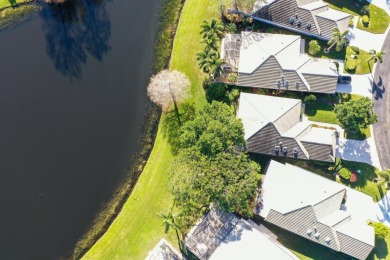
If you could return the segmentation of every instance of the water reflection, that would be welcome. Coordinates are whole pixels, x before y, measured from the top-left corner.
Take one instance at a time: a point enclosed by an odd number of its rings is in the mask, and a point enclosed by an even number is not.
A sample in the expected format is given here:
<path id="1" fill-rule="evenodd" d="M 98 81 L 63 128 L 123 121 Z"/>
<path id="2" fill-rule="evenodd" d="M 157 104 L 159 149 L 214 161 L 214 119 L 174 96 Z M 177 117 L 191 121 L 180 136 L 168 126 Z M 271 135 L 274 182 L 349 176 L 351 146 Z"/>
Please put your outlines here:
<path id="1" fill-rule="evenodd" d="M 81 78 L 82 74 L 82 66 L 87 62 L 87 53 L 101 61 L 103 57 L 110 49 L 109 42 L 111 31 L 111 25 L 108 13 L 106 9 L 106 0 L 69 0 L 63 4 L 55 5 L 44 5 L 41 12 L 41 16 L 43 21 L 43 29 L 45 33 L 47 42 L 47 52 L 55 64 L 55 68 L 65 75 L 71 78 Z"/>

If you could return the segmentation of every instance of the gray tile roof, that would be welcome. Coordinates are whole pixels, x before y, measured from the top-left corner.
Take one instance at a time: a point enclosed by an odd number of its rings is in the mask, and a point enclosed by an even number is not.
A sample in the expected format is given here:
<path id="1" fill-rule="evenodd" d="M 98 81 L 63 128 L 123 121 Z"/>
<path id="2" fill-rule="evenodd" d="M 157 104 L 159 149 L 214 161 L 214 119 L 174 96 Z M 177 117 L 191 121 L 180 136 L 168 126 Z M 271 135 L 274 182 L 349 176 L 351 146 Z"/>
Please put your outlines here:
<path id="1" fill-rule="evenodd" d="M 338 11 L 329 8 L 327 4 L 321 1 L 311 0 L 275 0 L 264 6 L 255 12 L 255 16 L 292 28 L 302 31 L 320 35 L 326 38 L 331 39 L 333 28 L 338 27 L 342 32 L 348 29 L 349 15 L 345 13 Z M 337 16 L 329 16 L 327 17 L 320 15 L 329 10 L 331 10 L 338 14 Z M 293 22 L 289 21 L 291 17 L 295 20 Z M 297 22 L 300 21 L 300 26 Z"/>
<path id="2" fill-rule="evenodd" d="M 325 131 L 316 142 L 311 142 L 303 141 L 307 137 L 315 133 L 316 128 L 313 129 L 310 123 L 300 122 L 301 104 L 300 100 L 251 94 L 245 93 L 241 93 L 239 103 L 238 117 L 242 119 L 247 143 L 247 149 L 249 152 L 300 159 L 333 162 L 335 159 L 334 153 L 335 149 L 335 135 L 331 136 L 332 131 Z M 285 146 L 287 150 L 284 154 L 282 150 Z M 332 139 L 326 143 L 326 138 Z M 279 152 L 274 152 L 277 146 Z M 284 113 L 278 114 L 279 110 Z M 270 111 L 276 111 L 271 113 Z"/>
<path id="3" fill-rule="evenodd" d="M 314 242 L 321 244 L 336 251 L 339 251 L 359 259 L 365 259 L 370 253 L 374 246 L 374 233 L 373 228 L 369 226 L 364 222 L 355 219 L 348 212 L 340 210 L 342 201 L 346 192 L 346 187 L 342 185 L 294 166 L 271 161 L 269 165 L 263 181 L 263 208 L 260 214 L 267 221 Z M 367 235 L 359 234 L 360 231 Z"/>

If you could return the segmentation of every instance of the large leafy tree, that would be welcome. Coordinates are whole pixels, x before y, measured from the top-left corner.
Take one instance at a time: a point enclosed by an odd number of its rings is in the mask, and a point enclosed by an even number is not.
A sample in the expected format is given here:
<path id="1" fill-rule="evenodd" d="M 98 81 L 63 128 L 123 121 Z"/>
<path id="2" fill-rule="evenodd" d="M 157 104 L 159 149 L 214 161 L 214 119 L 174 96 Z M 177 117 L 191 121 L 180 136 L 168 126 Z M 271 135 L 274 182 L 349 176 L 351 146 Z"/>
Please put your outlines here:
<path id="1" fill-rule="evenodd" d="M 377 115 L 373 113 L 372 109 L 373 105 L 372 101 L 367 97 L 363 97 L 358 99 L 353 99 L 347 102 L 336 105 L 334 110 L 339 121 L 341 125 L 347 132 L 354 133 L 358 132 L 361 128 L 365 128 L 369 125 L 377 122 Z"/>
<path id="2" fill-rule="evenodd" d="M 179 146 L 182 148 L 194 148 L 203 154 L 211 157 L 215 156 L 219 153 L 226 151 L 229 147 L 238 146 L 244 146 L 245 144 L 243 126 L 241 121 L 234 116 L 234 108 L 221 102 L 214 101 L 210 104 L 207 104 L 199 111 L 197 113 L 194 120 L 186 122 L 182 127 L 180 131 L 179 142 Z"/>
<path id="3" fill-rule="evenodd" d="M 378 60 L 381 64 L 383 62 L 383 58 L 385 54 L 385 52 L 383 51 L 378 51 L 377 53 L 377 51 L 373 49 L 369 51 L 370 56 L 371 56 L 369 60 L 368 61 L 368 62 L 372 60 L 375 60 L 373 61 L 378 62 Z"/>
<path id="4" fill-rule="evenodd" d="M 342 33 L 340 31 L 336 26 L 334 29 L 333 27 L 333 31 L 331 39 L 328 42 L 329 48 L 327 48 L 327 52 L 328 51 L 336 45 L 336 51 L 340 51 L 345 47 L 349 45 L 349 41 L 347 37 L 348 33 L 349 35 L 349 30 L 347 30 Z"/>
<path id="5" fill-rule="evenodd" d="M 250 160 L 246 154 L 236 151 L 233 147 L 229 147 L 227 150 L 217 154 L 213 157 L 209 157 L 201 153 L 197 147 L 186 149 L 180 154 L 173 170 L 173 175 L 171 179 L 171 186 L 176 205 L 181 208 L 183 215 L 189 219 L 194 220 L 206 211 L 212 202 L 218 208 L 226 211 L 235 212 L 245 216 L 251 216 L 253 207 L 252 203 L 255 190 L 257 186 L 257 174 L 261 168 L 258 165 Z"/>

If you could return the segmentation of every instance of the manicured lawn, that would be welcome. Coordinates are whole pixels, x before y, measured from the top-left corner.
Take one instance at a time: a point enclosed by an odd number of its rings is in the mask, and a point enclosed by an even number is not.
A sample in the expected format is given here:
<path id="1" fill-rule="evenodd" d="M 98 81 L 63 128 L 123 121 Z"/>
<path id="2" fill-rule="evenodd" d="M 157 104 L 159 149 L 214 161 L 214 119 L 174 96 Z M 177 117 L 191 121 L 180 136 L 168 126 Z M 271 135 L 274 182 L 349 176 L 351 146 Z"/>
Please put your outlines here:
<path id="1" fill-rule="evenodd" d="M 381 240 L 376 240 L 375 242 L 375 246 L 373 250 L 367 259 L 370 260 L 383 260 L 381 259 L 389 260 L 390 258 L 390 252 L 389 254 L 390 248 L 390 235 L 387 235 L 385 241 Z"/>
<path id="2" fill-rule="evenodd" d="M 371 56 L 367 51 L 363 50 L 360 49 L 358 53 L 352 50 L 352 48 L 348 46 L 346 50 L 344 72 L 350 73 L 353 74 L 368 74 L 372 72 L 372 69 L 374 65 L 374 60 L 372 59 L 370 60 Z M 346 69 L 346 65 L 349 59 L 355 59 L 356 61 L 356 69 L 354 70 L 348 70 Z M 350 56 L 352 55 L 356 55 L 356 57 L 354 58 Z"/>
<path id="3" fill-rule="evenodd" d="M 14 6 L 18 4 L 29 2 L 32 2 L 32 0 L 0 0 L 0 9 L 3 9 L 9 7 Z"/>
<path id="4" fill-rule="evenodd" d="M 317 41 L 321 47 L 321 50 L 315 55 L 308 55 L 310 56 L 320 58 L 328 59 L 332 59 L 345 60 L 346 50 L 345 48 L 340 51 L 336 51 L 335 47 L 331 48 L 329 52 L 330 53 L 326 53 L 325 54 L 324 49 L 329 47 L 329 46 L 326 42 L 318 41 L 317 39 Z M 305 52 L 308 53 L 309 45 L 309 41 L 310 43 L 311 39 L 306 39 L 305 42 Z"/>
<path id="5" fill-rule="evenodd" d="M 390 21 L 390 17 L 385 10 L 382 9 L 372 4 L 369 5 L 370 15 L 370 21 L 367 27 L 362 23 L 362 18 L 360 17 L 356 27 L 359 28 L 359 29 L 373 33 L 381 34 L 385 32 L 388 26 Z"/>
<path id="6" fill-rule="evenodd" d="M 165 234 L 161 222 L 161 218 L 157 216 L 157 212 L 164 212 L 168 210 L 172 202 L 172 197 L 168 188 L 169 180 L 170 166 L 174 158 L 171 147 L 168 142 L 168 138 L 164 137 L 164 130 L 160 124 L 154 147 L 143 172 L 138 181 L 134 190 L 125 204 L 121 212 L 105 234 L 91 249 L 84 257 L 84 259 L 144 259 L 162 237 L 166 237 L 172 245 L 177 247 L 177 241 L 173 232 Z M 186 73 L 191 82 L 192 100 L 197 108 L 206 102 L 204 91 L 202 86 L 203 76 L 197 66 L 196 54 L 201 48 L 200 42 L 199 26 L 202 20 L 218 17 L 218 1 L 211 2 L 206 0 L 186 0 L 181 16 L 174 45 L 170 69 L 175 69 Z"/>

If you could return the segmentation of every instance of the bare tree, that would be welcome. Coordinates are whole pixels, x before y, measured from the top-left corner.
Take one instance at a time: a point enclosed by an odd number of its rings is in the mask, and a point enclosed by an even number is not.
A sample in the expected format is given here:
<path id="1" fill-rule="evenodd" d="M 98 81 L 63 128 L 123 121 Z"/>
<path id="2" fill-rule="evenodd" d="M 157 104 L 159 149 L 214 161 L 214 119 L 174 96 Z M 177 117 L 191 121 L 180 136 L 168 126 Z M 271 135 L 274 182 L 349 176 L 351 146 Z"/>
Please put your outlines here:
<path id="1" fill-rule="evenodd" d="M 173 102 L 179 123 L 180 125 L 180 121 L 178 109 L 178 103 L 182 102 L 189 94 L 190 84 L 189 80 L 185 74 L 175 70 L 173 71 L 163 70 L 157 74 L 152 77 L 150 82 L 147 88 L 148 95 L 151 100 L 156 104 L 161 107 L 164 112 L 165 112 L 170 108 Z"/>

